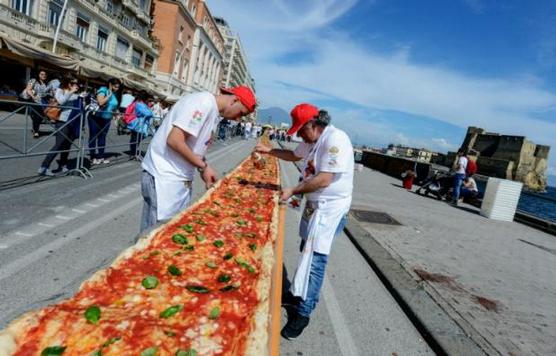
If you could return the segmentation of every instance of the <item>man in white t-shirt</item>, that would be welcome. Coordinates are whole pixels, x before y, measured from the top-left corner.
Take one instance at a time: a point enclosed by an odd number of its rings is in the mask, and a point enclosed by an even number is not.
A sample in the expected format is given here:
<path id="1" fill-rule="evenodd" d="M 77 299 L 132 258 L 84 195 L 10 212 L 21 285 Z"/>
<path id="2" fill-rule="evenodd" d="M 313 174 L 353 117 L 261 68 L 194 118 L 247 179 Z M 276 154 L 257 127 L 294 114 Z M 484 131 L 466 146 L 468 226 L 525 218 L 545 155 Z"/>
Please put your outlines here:
<path id="1" fill-rule="evenodd" d="M 466 149 L 460 148 L 457 153 L 457 158 L 454 164 L 453 169 L 455 173 L 454 178 L 453 196 L 452 203 L 457 206 L 459 201 L 459 199 L 461 192 L 461 187 L 464 180 L 466 176 L 466 170 L 468 162 L 467 154 Z"/>
<path id="2" fill-rule="evenodd" d="M 204 156 L 211 139 L 212 132 L 216 127 L 221 117 L 231 120 L 238 120 L 242 117 L 254 111 L 256 104 L 256 99 L 252 91 L 243 85 L 228 89 L 221 89 L 221 94 L 217 95 L 207 92 L 200 92 L 184 96 L 174 105 L 156 132 L 148 148 L 147 153 L 142 163 L 142 192 L 144 203 L 141 225 L 141 232 L 160 221 L 169 219 L 188 206 L 191 198 L 191 188 L 196 169 L 209 189 L 216 181 L 216 172 L 206 161 Z"/>
<path id="3" fill-rule="evenodd" d="M 309 318 L 318 301 L 327 262 L 334 238 L 341 233 L 346 222 L 346 216 L 351 205 L 353 185 L 354 159 L 352 144 L 347 134 L 331 125 L 328 113 L 309 104 L 300 104 L 291 111 L 293 124 L 286 134 L 291 135 L 295 133 L 304 140 L 294 150 L 272 149 L 261 144 L 256 146 L 256 151 L 274 156 L 287 161 L 296 161 L 305 160 L 299 184 L 293 187 L 283 188 L 280 200 L 286 201 L 295 195 L 305 194 L 307 200 L 300 225 L 300 233 L 302 240 L 300 248 L 301 254 L 289 294 L 283 296 L 283 303 L 289 306 L 288 321 L 281 333 L 286 339 L 295 339 L 309 323 Z"/>

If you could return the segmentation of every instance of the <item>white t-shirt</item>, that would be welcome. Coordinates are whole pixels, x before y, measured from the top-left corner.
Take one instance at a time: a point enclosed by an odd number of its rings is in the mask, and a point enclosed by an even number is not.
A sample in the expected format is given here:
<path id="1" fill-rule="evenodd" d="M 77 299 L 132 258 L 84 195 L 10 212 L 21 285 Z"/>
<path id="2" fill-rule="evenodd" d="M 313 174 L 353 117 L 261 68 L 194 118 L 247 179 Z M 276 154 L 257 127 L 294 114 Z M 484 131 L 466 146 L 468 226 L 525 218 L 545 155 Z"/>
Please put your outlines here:
<path id="1" fill-rule="evenodd" d="M 456 173 L 461 174 L 466 174 L 466 169 L 468 161 L 468 159 L 464 156 L 460 156 L 458 160 L 458 164 L 459 168 L 456 172 Z"/>
<path id="2" fill-rule="evenodd" d="M 156 132 L 148 148 L 147 153 L 142 163 L 142 167 L 157 179 L 178 181 L 193 180 L 195 167 L 167 145 L 167 139 L 171 130 L 175 126 L 183 130 L 191 135 L 185 142 L 197 156 L 203 157 L 210 142 L 212 132 L 220 118 L 215 96 L 207 91 L 183 96 L 171 109 Z"/>
<path id="3" fill-rule="evenodd" d="M 332 183 L 328 187 L 306 194 L 307 200 L 313 201 L 320 200 L 332 200 L 346 198 L 351 198 L 353 189 L 354 159 L 353 148 L 350 140 L 347 134 L 341 130 L 330 125 L 326 127 L 316 144 L 310 144 L 303 142 L 294 150 L 294 155 L 305 159 L 305 170 L 303 173 L 303 178 L 308 179 L 320 172 L 326 172 L 335 173 Z"/>

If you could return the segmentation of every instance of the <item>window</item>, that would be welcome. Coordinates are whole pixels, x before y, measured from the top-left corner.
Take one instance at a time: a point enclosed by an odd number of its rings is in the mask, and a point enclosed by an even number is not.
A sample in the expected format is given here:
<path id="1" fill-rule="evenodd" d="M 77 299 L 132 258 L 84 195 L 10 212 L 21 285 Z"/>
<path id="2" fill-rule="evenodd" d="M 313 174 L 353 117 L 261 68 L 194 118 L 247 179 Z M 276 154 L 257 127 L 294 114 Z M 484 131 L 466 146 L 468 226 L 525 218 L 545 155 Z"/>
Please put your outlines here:
<path id="1" fill-rule="evenodd" d="M 147 0 L 141 0 L 139 1 L 140 3 L 140 7 L 141 9 L 146 11 L 147 10 L 147 6 L 148 2 Z"/>
<path id="2" fill-rule="evenodd" d="M 116 57 L 123 59 L 125 62 L 127 59 L 127 54 L 129 47 L 129 42 L 126 40 L 118 36 L 116 46 L 116 51 L 115 53 Z"/>
<path id="3" fill-rule="evenodd" d="M 58 26 L 60 19 L 63 5 L 60 0 L 53 0 L 49 2 L 48 15 L 48 24 L 54 27 Z"/>
<path id="4" fill-rule="evenodd" d="M 174 75 L 177 75 L 179 70 L 179 65 L 181 58 L 180 52 L 178 51 L 176 51 L 176 55 L 175 60 L 174 69 L 173 71 Z"/>
<path id="5" fill-rule="evenodd" d="M 101 51 L 106 51 L 106 46 L 108 38 L 108 31 L 104 29 L 99 27 L 98 32 L 96 48 Z"/>
<path id="6" fill-rule="evenodd" d="M 32 6 L 32 0 L 11 0 L 11 7 L 16 10 L 28 16 L 31 16 Z"/>
<path id="7" fill-rule="evenodd" d="M 121 24 L 125 27 L 129 29 L 133 28 L 132 27 L 132 23 L 131 19 L 129 15 L 124 13 L 124 14 L 121 15 Z"/>
<path id="8" fill-rule="evenodd" d="M 89 28 L 89 24 L 90 20 L 89 18 L 80 13 L 78 13 L 76 23 L 76 35 L 82 42 L 86 42 Z"/>
<path id="9" fill-rule="evenodd" d="M 145 63 L 144 67 L 146 70 L 150 70 L 153 67 L 154 63 L 154 57 L 150 55 L 147 54 L 145 57 Z"/>
<path id="10" fill-rule="evenodd" d="M 178 37 L 178 42 L 180 43 L 184 43 L 182 42 L 184 27 L 182 26 L 181 25 L 179 30 Z"/>
<path id="11" fill-rule="evenodd" d="M 106 11 L 111 14 L 114 12 L 114 6 L 112 0 L 107 0 L 106 3 Z"/>
<path id="12" fill-rule="evenodd" d="M 137 67 L 141 67 L 142 57 L 143 54 L 142 51 L 135 48 L 133 48 L 132 53 L 132 63 Z"/>

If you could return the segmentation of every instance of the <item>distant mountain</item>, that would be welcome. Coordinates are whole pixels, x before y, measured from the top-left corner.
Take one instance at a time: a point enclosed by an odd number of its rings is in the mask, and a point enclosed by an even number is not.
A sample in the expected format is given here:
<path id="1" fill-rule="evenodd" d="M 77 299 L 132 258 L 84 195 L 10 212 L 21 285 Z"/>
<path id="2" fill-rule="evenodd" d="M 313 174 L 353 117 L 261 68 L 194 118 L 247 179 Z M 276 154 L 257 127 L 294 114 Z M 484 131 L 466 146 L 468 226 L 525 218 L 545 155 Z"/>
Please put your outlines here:
<path id="1" fill-rule="evenodd" d="M 291 122 L 290 116 L 288 112 L 278 107 L 272 107 L 264 109 L 259 109 L 257 113 L 257 122 L 262 124 L 266 124 L 268 123 L 273 125 L 278 126 L 282 123 L 287 123 L 289 126 Z"/>

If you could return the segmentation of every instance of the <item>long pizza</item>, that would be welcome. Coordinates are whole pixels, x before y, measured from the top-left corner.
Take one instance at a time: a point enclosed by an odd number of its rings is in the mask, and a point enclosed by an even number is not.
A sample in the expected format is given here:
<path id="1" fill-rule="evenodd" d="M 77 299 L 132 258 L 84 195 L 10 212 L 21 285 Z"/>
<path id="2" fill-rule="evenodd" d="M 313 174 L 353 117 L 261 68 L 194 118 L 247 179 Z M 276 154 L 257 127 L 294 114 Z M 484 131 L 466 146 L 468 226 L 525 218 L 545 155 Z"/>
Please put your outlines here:
<path id="1" fill-rule="evenodd" d="M 273 243 L 277 237 L 278 221 L 278 192 L 279 176 L 277 160 L 269 158 L 265 165 L 256 167 L 250 157 L 224 178 L 197 203 L 126 250 L 107 268 L 96 273 L 82 284 L 75 296 L 58 304 L 25 314 L 11 323 L 0 335 L 0 355 L 139 355 L 143 356 L 162 355 L 263 355 L 267 354 L 270 278 L 273 262 Z"/>

